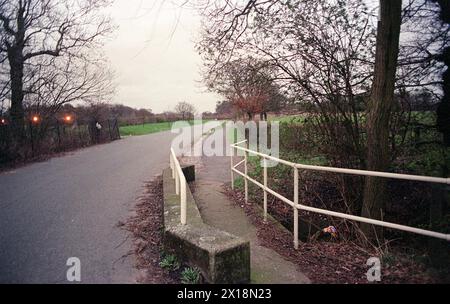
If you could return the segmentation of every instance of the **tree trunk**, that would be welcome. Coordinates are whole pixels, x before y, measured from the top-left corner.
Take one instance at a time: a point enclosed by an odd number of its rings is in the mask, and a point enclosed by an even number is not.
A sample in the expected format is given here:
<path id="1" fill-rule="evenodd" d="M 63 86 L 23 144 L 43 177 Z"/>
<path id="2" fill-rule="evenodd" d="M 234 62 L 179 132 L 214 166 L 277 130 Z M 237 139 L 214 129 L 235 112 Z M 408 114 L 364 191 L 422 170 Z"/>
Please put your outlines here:
<path id="1" fill-rule="evenodd" d="M 368 170 L 379 171 L 386 171 L 389 166 L 390 157 L 389 152 L 389 126 L 390 116 L 393 104 L 395 77 L 399 47 L 399 41 L 401 18 L 401 0 L 380 0 L 380 14 L 378 23 L 376 53 L 374 78 L 372 86 L 371 97 L 369 101 L 367 125 L 367 162 Z M 362 216 L 377 219 L 381 219 L 383 214 L 384 204 L 386 197 L 386 180 L 382 178 L 367 177 L 365 183 L 363 208 L 362 209 Z M 362 224 L 361 228 L 368 238 L 374 240 L 375 238 L 382 239 L 382 230 L 374 227 L 368 224 Z"/>
<path id="2" fill-rule="evenodd" d="M 24 97 L 23 88 L 23 75 L 24 63 L 22 51 L 19 49 L 15 48 L 9 52 L 8 57 L 10 65 L 11 93 L 11 105 L 10 112 L 12 129 L 15 137 L 19 140 L 23 139 L 24 133 L 24 114 L 23 101 Z"/>
<path id="3" fill-rule="evenodd" d="M 25 58 L 23 52 L 25 44 L 25 26 L 24 7 L 21 6 L 18 11 L 17 18 L 17 30 L 15 34 L 15 41 L 7 50 L 8 59 L 10 66 L 11 96 L 11 103 L 10 114 L 13 133 L 19 144 L 24 139 L 24 110 L 23 105 L 24 93 L 23 88 L 24 66 Z"/>

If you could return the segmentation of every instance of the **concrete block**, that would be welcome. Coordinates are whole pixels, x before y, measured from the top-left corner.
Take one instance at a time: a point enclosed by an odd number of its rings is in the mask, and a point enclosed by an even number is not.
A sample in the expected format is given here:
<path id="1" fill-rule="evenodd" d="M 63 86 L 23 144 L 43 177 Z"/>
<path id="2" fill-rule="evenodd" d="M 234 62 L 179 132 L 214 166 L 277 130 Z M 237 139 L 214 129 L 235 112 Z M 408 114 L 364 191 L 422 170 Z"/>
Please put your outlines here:
<path id="1" fill-rule="evenodd" d="M 223 231 L 207 225 L 194 226 L 188 225 L 178 225 L 165 229 L 164 242 L 164 247 L 166 251 L 176 254 L 179 258 L 200 269 L 206 281 L 210 283 L 245 283 L 249 282 L 250 274 L 250 249 L 249 242 Z"/>
<path id="2" fill-rule="evenodd" d="M 248 241 L 229 233 L 208 225 L 203 222 L 199 211 L 191 192 L 187 188 L 187 225 L 180 225 L 180 215 L 179 198 L 175 193 L 175 186 L 171 174 L 170 169 L 165 169 L 163 173 L 164 201 L 164 247 L 166 251 L 176 254 L 182 260 L 186 262 L 190 265 L 198 267 L 202 273 L 206 281 L 210 283 L 246 283 L 250 281 L 250 245 Z"/>

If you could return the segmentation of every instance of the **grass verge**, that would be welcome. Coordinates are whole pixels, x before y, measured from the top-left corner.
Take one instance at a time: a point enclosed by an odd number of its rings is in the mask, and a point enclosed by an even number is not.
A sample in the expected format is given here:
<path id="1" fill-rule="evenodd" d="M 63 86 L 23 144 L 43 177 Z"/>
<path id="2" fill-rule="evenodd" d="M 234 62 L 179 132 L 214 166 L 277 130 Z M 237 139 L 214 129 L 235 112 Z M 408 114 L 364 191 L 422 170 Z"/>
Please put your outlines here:
<path id="1" fill-rule="evenodd" d="M 136 136 L 149 134 L 166 131 L 171 130 L 172 126 L 175 122 L 161 122 L 157 123 L 148 123 L 144 124 L 134 125 L 123 126 L 119 127 L 120 135 L 123 136 Z M 187 122 L 192 125 L 209 122 L 207 120 L 192 120 Z"/>

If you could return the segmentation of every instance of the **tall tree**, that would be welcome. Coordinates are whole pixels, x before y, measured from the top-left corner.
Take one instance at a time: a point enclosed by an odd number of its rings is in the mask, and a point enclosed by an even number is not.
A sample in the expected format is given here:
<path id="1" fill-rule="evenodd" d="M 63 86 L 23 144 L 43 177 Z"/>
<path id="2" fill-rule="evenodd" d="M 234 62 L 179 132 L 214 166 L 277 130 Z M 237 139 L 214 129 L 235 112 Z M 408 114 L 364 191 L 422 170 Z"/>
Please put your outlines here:
<path id="1" fill-rule="evenodd" d="M 102 0 L 96 1 L 84 0 L 80 1 L 76 0 L 0 0 L 0 52 L 5 53 L 9 66 L 9 80 L 11 105 L 10 110 L 11 122 L 15 135 L 20 139 L 23 134 L 25 83 L 28 73 L 32 74 L 35 65 L 47 66 L 54 63 L 46 59 L 64 56 L 82 57 L 84 48 L 94 49 L 98 47 L 102 37 L 111 32 L 112 28 L 108 18 L 101 14 L 99 10 L 110 4 L 110 0 Z"/>
<path id="2" fill-rule="evenodd" d="M 389 124 L 394 102 L 394 97 L 395 79 L 399 49 L 399 42 L 401 19 L 402 0 L 380 0 L 380 5 L 376 47 L 375 70 L 371 94 L 368 107 L 367 128 L 367 166 L 368 170 L 379 171 L 387 171 L 390 162 L 389 147 Z M 385 199 L 386 187 L 386 183 L 385 179 L 373 177 L 367 177 L 365 182 L 364 197 L 362 216 L 378 219 L 382 218 L 383 206 Z M 364 224 L 362 227 L 364 233 L 371 238 L 375 236 L 381 237 L 381 230 L 376 229 L 371 225 Z"/>

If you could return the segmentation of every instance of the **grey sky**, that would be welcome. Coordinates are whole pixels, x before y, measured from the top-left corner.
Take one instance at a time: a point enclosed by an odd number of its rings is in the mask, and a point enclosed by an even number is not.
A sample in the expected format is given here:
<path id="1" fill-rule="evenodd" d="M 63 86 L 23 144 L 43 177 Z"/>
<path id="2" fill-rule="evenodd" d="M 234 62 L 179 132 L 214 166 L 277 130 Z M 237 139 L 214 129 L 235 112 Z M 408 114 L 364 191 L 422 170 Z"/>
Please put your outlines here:
<path id="1" fill-rule="evenodd" d="M 220 99 L 218 95 L 207 92 L 200 82 L 200 74 L 201 60 L 194 48 L 194 43 L 200 24 L 200 18 L 194 11 L 186 9 L 180 9 L 168 1 L 160 0 L 147 1 L 143 0 L 116 0 L 111 10 L 111 15 L 118 28 L 114 39 L 105 46 L 106 53 L 116 74 L 117 92 L 113 102 L 140 108 L 151 108 L 155 113 L 173 109 L 179 101 L 186 101 L 194 104 L 199 111 L 214 111 L 216 101 Z"/>

